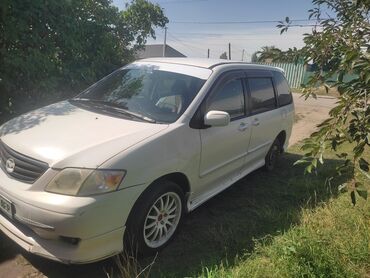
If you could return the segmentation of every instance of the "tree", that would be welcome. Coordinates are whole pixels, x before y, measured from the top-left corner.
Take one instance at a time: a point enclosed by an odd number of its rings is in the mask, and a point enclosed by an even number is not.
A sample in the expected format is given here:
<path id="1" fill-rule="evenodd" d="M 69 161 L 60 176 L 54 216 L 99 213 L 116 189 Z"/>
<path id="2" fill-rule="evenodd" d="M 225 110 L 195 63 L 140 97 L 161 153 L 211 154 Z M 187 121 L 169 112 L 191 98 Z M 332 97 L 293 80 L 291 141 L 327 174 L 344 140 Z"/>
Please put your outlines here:
<path id="1" fill-rule="evenodd" d="M 257 57 L 259 62 L 272 62 L 282 51 L 278 48 L 274 46 L 263 46 L 260 51 L 257 52 Z"/>
<path id="2" fill-rule="evenodd" d="M 363 198 L 367 199 L 367 189 L 357 174 L 362 175 L 364 180 L 370 181 L 369 164 L 363 152 L 370 147 L 370 107 L 369 103 L 370 87 L 370 25 L 369 20 L 370 0 L 342 0 L 338 1 L 330 0 L 313 0 L 315 8 L 309 11 L 310 17 L 316 19 L 317 23 L 310 34 L 306 34 L 304 38 L 304 48 L 295 51 L 307 61 L 311 61 L 318 66 L 304 90 L 304 95 L 307 99 L 310 96 L 316 97 L 312 88 L 322 84 L 327 90 L 335 86 L 340 94 L 336 107 L 330 111 L 330 117 L 318 126 L 319 130 L 311 135 L 304 143 L 302 147 L 306 152 L 305 157 L 295 163 L 307 163 L 305 171 L 309 173 L 316 171 L 320 164 L 324 164 L 325 154 L 328 149 L 339 152 L 338 156 L 346 161 L 337 169 L 340 175 L 343 171 L 355 169 L 356 174 L 351 182 L 341 185 L 340 189 L 349 190 L 353 204 L 356 204 L 356 193 Z M 349 159 L 349 153 L 340 153 L 339 146 L 346 142 L 353 144 L 353 158 Z M 292 23 L 287 17 L 285 22 L 281 22 L 278 26 L 283 33 L 288 30 Z M 329 9 L 334 16 L 327 19 L 321 19 L 322 8 Z M 356 77 L 349 81 L 344 80 L 344 75 L 350 72 L 355 73 Z M 338 76 L 336 81 L 331 81 L 334 74 Z M 324 73 L 323 68 L 329 69 Z M 329 13 L 325 13 L 326 18 Z"/>
<path id="3" fill-rule="evenodd" d="M 287 63 L 298 62 L 300 59 L 299 53 L 297 52 L 297 48 L 290 49 L 287 51 L 283 51 L 280 49 L 274 46 L 264 46 L 260 51 L 255 52 L 255 57 L 257 62 L 276 62 Z"/>
<path id="4" fill-rule="evenodd" d="M 226 59 L 227 60 L 228 59 L 227 52 L 223 52 L 220 56 L 220 59 Z"/>
<path id="5" fill-rule="evenodd" d="M 257 51 L 253 53 L 251 57 L 251 62 L 254 63 L 258 62 L 258 52 Z"/>
<path id="6" fill-rule="evenodd" d="M 111 0 L 76 0 L 64 1 L 52 0 L 48 1 L 42 0 L 27 1 L 13 0 L 2 0 L 0 6 L 0 112 L 8 114 L 15 104 L 18 108 L 26 102 L 32 101 L 36 103 L 50 97 L 54 101 L 61 97 L 65 97 L 77 91 L 132 60 L 135 50 L 144 45 L 148 36 L 154 36 L 154 27 L 164 27 L 168 20 L 160 7 L 145 0 L 132 0 L 121 13 L 113 4 Z"/>

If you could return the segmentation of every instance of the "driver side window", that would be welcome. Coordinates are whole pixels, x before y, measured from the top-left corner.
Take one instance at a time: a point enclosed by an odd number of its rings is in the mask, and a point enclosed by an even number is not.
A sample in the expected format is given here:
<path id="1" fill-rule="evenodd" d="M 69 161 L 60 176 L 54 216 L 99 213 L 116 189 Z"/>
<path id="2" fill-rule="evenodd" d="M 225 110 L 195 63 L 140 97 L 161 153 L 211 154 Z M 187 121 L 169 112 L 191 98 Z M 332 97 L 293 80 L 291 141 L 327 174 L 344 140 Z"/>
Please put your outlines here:
<path id="1" fill-rule="evenodd" d="M 213 110 L 223 111 L 229 113 L 231 120 L 238 118 L 245 115 L 245 107 L 242 80 L 240 79 L 234 79 L 228 81 L 221 86 L 217 90 L 213 95 L 212 94 L 208 103 L 208 107 L 207 112 Z"/>

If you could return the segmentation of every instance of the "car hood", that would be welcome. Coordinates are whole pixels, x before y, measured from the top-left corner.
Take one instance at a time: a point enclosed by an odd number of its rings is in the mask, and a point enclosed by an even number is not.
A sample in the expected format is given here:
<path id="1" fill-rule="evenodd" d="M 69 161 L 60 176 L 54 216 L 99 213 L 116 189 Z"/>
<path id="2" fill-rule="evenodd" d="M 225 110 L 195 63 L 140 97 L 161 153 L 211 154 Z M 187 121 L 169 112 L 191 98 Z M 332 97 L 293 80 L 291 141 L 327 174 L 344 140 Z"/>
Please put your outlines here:
<path id="1" fill-rule="evenodd" d="M 71 104 L 67 101 L 63 101 L 25 114 L 11 120 L 3 125 L 0 129 L 0 138 L 7 145 L 14 150 L 25 155 L 48 163 L 50 167 L 58 168 L 71 167 L 77 167 L 96 168 L 110 158 L 145 139 L 165 129 L 169 125 L 142 122 L 113 117 L 85 110 L 77 107 Z"/>

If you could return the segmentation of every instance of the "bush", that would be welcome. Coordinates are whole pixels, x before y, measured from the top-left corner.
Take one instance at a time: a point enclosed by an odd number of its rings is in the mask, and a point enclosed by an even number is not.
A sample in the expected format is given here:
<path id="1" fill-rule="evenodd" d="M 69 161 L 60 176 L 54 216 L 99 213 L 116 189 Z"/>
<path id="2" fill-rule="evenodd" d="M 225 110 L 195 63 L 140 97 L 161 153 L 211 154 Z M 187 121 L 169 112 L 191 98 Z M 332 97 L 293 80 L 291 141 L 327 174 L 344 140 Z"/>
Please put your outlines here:
<path id="1" fill-rule="evenodd" d="M 119 67 L 131 61 L 136 50 L 145 44 L 147 36 L 154 36 L 154 27 L 163 27 L 168 21 L 160 7 L 145 0 L 133 0 L 122 13 L 114 6 L 110 0 L 3 0 L 0 4 L 0 117 L 7 117 L 12 113 L 23 112 L 26 103 L 33 107 L 49 101 L 68 97 Z"/>

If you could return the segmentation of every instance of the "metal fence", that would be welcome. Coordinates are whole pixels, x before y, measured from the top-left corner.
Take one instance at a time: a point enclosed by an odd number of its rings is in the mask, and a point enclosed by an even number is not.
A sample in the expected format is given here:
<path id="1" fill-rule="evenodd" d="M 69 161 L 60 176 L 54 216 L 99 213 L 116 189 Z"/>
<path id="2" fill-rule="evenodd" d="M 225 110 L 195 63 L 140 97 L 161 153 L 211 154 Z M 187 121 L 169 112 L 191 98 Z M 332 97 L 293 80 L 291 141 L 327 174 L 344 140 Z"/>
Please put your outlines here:
<path id="1" fill-rule="evenodd" d="M 262 64 L 281 68 L 285 71 L 285 75 L 292 89 L 293 88 L 300 88 L 302 83 L 304 82 L 305 72 L 306 72 L 304 64 L 286 63 L 260 63 Z"/>

